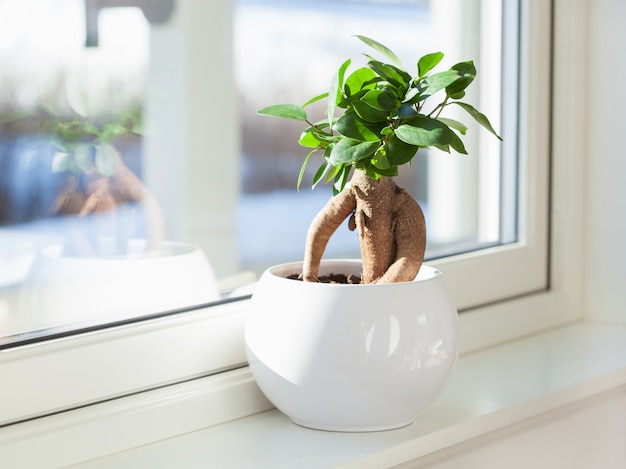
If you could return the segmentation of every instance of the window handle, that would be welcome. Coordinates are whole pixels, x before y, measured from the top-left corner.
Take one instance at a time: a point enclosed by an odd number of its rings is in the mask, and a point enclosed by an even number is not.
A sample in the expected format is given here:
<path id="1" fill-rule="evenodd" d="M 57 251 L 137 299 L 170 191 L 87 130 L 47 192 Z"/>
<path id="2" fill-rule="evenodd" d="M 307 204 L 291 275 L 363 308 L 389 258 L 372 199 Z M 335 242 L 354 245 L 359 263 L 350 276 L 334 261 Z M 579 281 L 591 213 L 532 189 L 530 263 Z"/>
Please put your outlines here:
<path id="1" fill-rule="evenodd" d="M 98 47 L 98 17 L 101 10 L 106 8 L 125 7 L 139 7 L 148 21 L 152 24 L 157 24 L 167 22 L 172 14 L 175 4 L 175 0 L 85 0 L 86 40 L 85 47 Z"/>

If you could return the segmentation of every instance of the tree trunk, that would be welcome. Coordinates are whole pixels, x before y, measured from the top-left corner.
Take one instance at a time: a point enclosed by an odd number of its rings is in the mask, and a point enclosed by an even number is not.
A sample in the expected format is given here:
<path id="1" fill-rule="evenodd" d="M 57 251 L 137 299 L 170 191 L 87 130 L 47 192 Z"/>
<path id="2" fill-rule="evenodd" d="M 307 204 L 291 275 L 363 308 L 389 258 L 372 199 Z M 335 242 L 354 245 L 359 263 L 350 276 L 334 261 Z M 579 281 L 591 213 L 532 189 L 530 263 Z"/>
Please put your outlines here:
<path id="1" fill-rule="evenodd" d="M 405 190 L 398 187 L 392 178 L 383 178 L 376 180 L 367 177 L 363 171 L 357 170 L 351 180 L 351 187 L 331 199 L 318 214 L 312 222 L 307 235 L 303 275 L 304 281 L 316 281 L 322 256 L 330 237 L 341 223 L 351 214 L 350 229 L 356 229 L 359 236 L 363 266 L 362 283 L 388 283 L 410 281 L 416 276 L 423 261 L 426 239 L 426 227 L 424 217 L 420 206 Z"/>
<path id="2" fill-rule="evenodd" d="M 105 219 L 111 226 L 106 227 L 111 231 L 115 231 L 115 214 L 119 206 L 137 204 L 141 210 L 143 225 L 147 234 L 149 250 L 156 250 L 160 248 L 163 239 L 164 225 L 162 214 L 156 200 L 140 180 L 124 163 L 118 151 L 115 149 L 115 171 L 111 177 L 103 177 L 93 169 L 82 174 L 84 181 L 84 191 L 78 181 L 79 176 L 69 176 L 61 192 L 55 201 L 52 213 L 62 215 L 76 215 L 83 217 L 88 215 L 109 213 L 111 217 Z M 125 243 L 127 239 L 117 239 L 121 243 Z"/>

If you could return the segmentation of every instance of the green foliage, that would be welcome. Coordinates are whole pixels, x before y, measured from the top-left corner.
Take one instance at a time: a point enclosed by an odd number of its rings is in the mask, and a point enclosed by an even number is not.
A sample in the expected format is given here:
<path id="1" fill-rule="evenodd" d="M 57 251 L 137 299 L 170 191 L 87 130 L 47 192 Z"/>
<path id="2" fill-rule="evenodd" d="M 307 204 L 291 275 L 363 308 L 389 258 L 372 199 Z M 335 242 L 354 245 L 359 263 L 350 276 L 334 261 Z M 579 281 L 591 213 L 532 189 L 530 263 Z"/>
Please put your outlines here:
<path id="1" fill-rule="evenodd" d="M 299 188 L 306 167 L 314 153 L 321 152 L 323 160 L 313 179 L 313 188 L 321 181 L 333 183 L 334 192 L 338 193 L 345 187 L 352 167 L 365 171 L 371 178 L 392 177 L 398 174 L 398 167 L 410 162 L 420 148 L 434 147 L 447 152 L 451 149 L 462 154 L 468 154 L 459 135 L 466 135 L 467 127 L 461 122 L 441 116 L 443 109 L 452 104 L 459 106 L 478 123 L 500 139 L 487 118 L 472 106 L 459 100 L 465 96 L 465 91 L 475 78 L 476 70 L 472 61 L 461 62 L 444 71 L 432 72 L 445 56 L 440 51 L 420 57 L 417 63 L 417 76 L 413 76 L 405 70 L 396 54 L 380 43 L 364 36 L 355 37 L 386 57 L 390 63 L 381 62 L 367 55 L 368 65 L 347 74 L 351 61 L 346 59 L 333 78 L 329 92 L 312 98 L 303 105 L 281 104 L 266 107 L 256 112 L 263 115 L 299 120 L 308 124 L 298 140 L 301 145 L 313 149 L 305 159 L 298 180 Z M 312 103 L 327 98 L 327 119 L 314 123 L 310 121 L 305 108 Z M 429 98 L 440 96 L 440 101 L 432 107 Z M 339 118 L 334 118 L 337 108 L 345 110 Z"/>
<path id="2" fill-rule="evenodd" d="M 140 109 L 132 109 L 126 112 L 121 113 L 112 121 L 96 124 L 84 118 L 76 116 L 65 119 L 60 118 L 43 120 L 40 131 L 52 136 L 53 141 L 58 150 L 53 160 L 52 172 L 66 172 L 77 174 L 93 171 L 104 177 L 111 177 L 115 171 L 115 151 L 111 143 L 117 138 L 134 133 L 140 132 L 142 114 Z"/>
<path id="3" fill-rule="evenodd" d="M 94 172 L 104 177 L 113 176 L 115 169 L 116 152 L 111 143 L 120 137 L 141 133 L 143 111 L 140 107 L 133 107 L 103 116 L 97 121 L 72 113 L 68 115 L 58 115 L 45 109 L 36 109 L 13 111 L 0 114 L 0 133 L 11 135 L 37 135 L 49 137 L 48 142 L 52 144 L 56 151 L 52 163 L 51 171 L 75 174 Z M 37 142 L 33 147 L 34 152 L 39 150 Z"/>

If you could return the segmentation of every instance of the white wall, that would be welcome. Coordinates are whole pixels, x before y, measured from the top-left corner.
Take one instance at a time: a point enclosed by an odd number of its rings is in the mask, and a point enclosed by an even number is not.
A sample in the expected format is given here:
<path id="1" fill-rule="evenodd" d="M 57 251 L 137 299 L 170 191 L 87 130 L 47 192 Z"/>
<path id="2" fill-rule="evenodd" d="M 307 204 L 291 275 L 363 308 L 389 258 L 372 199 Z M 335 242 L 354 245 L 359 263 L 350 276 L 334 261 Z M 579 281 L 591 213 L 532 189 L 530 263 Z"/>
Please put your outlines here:
<path id="1" fill-rule="evenodd" d="M 589 74 L 589 87 L 580 97 L 587 98 L 589 109 L 588 127 L 589 133 L 587 155 L 587 187 L 580 190 L 586 190 L 586 222 L 587 250 L 585 254 L 586 308 L 589 315 L 602 319 L 626 321 L 626 224 L 626 151 L 623 146 L 623 139 L 626 134 L 626 119 L 624 115 L 626 103 L 626 87 L 623 80 L 626 75 L 625 47 L 626 43 L 626 3 L 622 0 L 587 0 L 589 11 L 589 60 L 581 56 L 580 71 Z"/>

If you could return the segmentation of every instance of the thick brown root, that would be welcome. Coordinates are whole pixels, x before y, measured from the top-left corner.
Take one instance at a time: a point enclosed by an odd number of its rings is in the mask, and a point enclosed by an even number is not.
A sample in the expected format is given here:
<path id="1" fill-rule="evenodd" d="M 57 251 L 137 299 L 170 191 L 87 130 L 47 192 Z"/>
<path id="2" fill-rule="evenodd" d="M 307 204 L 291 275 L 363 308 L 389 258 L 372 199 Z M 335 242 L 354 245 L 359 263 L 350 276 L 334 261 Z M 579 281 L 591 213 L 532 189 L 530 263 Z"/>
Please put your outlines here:
<path id="1" fill-rule="evenodd" d="M 303 281 L 317 282 L 320 262 L 328 242 L 331 236 L 339 226 L 356 208 L 356 200 L 352 191 L 346 190 L 330 199 L 322 209 L 316 216 L 312 222 L 307 233 L 303 272 Z"/>
<path id="2" fill-rule="evenodd" d="M 97 177 L 89 182 L 87 185 L 87 197 L 79 213 L 80 216 L 85 216 L 92 213 L 100 213 L 114 210 L 117 204 L 112 194 L 109 179 L 104 177 Z"/>
<path id="3" fill-rule="evenodd" d="M 320 262 L 328 241 L 339 225 L 350 215 L 350 229 L 356 229 L 359 236 L 363 266 L 362 283 L 390 283 L 410 281 L 416 277 L 423 261 L 426 242 L 426 226 L 423 213 L 418 203 L 404 190 L 399 188 L 391 178 L 376 180 L 366 177 L 363 171 L 357 171 L 352 179 L 352 187 L 334 197 L 325 205 L 312 222 L 307 235 L 303 275 L 304 281 L 317 281 Z"/>
<path id="4" fill-rule="evenodd" d="M 81 210 L 87 198 L 80 188 L 77 177 L 71 176 L 66 179 L 60 192 L 54 202 L 51 213 L 65 216 L 68 215 L 77 215 Z"/>
<path id="5" fill-rule="evenodd" d="M 81 188 L 77 176 L 69 176 L 62 190 L 55 200 L 52 210 L 53 214 L 66 215 L 77 215 L 83 217 L 92 214 L 98 214 L 102 215 L 108 212 L 112 216 L 103 218 L 99 223 L 110 225 L 102 228 L 103 232 L 115 232 L 116 213 L 119 206 L 130 204 L 136 204 L 142 209 L 150 250 L 156 250 L 161 246 L 164 232 L 164 223 L 162 213 L 155 199 L 136 175 L 126 167 L 119 153 L 115 150 L 115 171 L 111 177 L 102 177 L 94 170 L 81 176 L 86 179 L 86 187 Z"/>
<path id="6" fill-rule="evenodd" d="M 124 163 L 117 150 L 115 153 L 115 171 L 112 177 L 112 192 L 117 202 L 120 204 L 141 202 L 145 198 L 147 191 L 144 185 L 140 180 Z"/>
<path id="7" fill-rule="evenodd" d="M 418 273 L 424 258 L 426 242 L 426 224 L 422 210 L 418 203 L 403 189 L 400 189 L 395 199 L 395 223 L 394 236 L 396 247 L 396 254 L 394 262 L 390 265 L 383 276 L 376 283 L 390 283 L 412 281 Z"/>
<path id="8" fill-rule="evenodd" d="M 155 198 L 133 172 L 129 170 L 123 162 L 119 154 L 116 151 L 116 169 L 112 179 L 112 184 L 113 194 L 118 204 L 135 203 L 139 203 L 143 209 L 145 222 L 151 249 L 159 249 L 163 240 L 165 228 L 162 212 Z"/>

